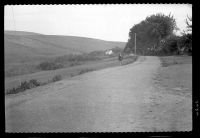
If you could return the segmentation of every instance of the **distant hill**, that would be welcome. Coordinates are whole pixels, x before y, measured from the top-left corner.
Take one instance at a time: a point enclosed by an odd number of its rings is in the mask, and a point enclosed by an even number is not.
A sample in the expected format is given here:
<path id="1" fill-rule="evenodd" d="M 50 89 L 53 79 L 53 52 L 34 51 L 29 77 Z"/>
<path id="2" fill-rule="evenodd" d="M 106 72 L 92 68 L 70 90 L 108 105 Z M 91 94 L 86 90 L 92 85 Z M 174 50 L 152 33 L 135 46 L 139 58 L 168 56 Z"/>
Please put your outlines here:
<path id="1" fill-rule="evenodd" d="M 107 41 L 96 39 L 81 37 L 72 36 L 50 35 L 45 35 L 36 33 L 20 31 L 4 31 L 4 48 L 5 58 L 6 62 L 14 62 L 19 59 L 29 58 L 46 57 L 56 56 L 70 54 L 77 54 L 86 53 L 94 51 L 105 50 L 110 49 L 115 47 L 124 48 L 126 43 L 124 42 L 117 42 Z"/>
<path id="2" fill-rule="evenodd" d="M 32 32 L 18 31 L 4 31 L 4 34 L 11 35 L 43 35 L 41 34 Z"/>

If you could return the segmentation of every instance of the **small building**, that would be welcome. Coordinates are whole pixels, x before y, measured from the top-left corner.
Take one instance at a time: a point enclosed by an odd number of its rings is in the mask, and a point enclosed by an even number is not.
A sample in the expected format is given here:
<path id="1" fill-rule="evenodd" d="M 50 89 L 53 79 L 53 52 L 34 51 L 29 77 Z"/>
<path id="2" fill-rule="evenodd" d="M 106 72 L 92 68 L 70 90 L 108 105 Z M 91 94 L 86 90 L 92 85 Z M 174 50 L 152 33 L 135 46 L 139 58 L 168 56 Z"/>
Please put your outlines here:
<path id="1" fill-rule="evenodd" d="M 113 51 L 112 50 L 108 50 L 104 53 L 107 55 L 109 55 L 113 54 Z"/>
<path id="2" fill-rule="evenodd" d="M 136 55 L 132 53 L 130 54 L 128 55 L 130 56 L 134 56 Z"/>

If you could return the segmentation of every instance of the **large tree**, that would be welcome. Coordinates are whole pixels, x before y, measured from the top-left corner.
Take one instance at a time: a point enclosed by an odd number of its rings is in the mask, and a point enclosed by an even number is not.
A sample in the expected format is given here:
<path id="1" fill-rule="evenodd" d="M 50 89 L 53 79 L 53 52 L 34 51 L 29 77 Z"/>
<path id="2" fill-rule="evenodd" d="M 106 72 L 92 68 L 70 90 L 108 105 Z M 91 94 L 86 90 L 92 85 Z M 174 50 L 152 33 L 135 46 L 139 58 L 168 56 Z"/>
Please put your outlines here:
<path id="1" fill-rule="evenodd" d="M 163 14 L 159 13 L 159 14 L 148 16 L 150 17 L 146 17 L 146 19 L 138 24 L 134 25 L 130 30 L 129 35 L 129 39 L 127 44 L 125 48 L 125 51 L 127 51 L 127 49 L 131 49 L 134 51 L 135 36 L 135 32 L 137 35 L 137 51 L 139 51 L 139 53 L 144 53 L 145 50 L 146 52 L 148 48 L 155 46 L 156 48 L 159 46 L 159 42 L 163 39 L 171 35 L 177 29 L 176 22 L 173 16 L 170 15 L 170 14 L 167 16 Z"/>

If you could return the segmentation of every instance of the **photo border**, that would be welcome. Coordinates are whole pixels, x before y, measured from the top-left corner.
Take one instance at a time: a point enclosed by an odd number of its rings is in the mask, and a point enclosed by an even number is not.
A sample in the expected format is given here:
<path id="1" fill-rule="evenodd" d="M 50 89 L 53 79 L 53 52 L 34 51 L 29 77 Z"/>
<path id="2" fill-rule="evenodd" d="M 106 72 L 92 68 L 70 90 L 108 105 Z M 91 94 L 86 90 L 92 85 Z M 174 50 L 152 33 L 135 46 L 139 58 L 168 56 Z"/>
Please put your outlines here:
<path id="1" fill-rule="evenodd" d="M 6 136 L 13 137 L 17 136 L 24 137 L 53 137 L 57 136 L 66 137 L 66 136 L 73 137 L 104 137 L 109 136 L 118 137 L 131 137 L 135 136 L 154 137 L 166 137 L 187 136 L 194 136 L 199 135 L 200 130 L 199 127 L 199 123 L 197 122 L 200 122 L 199 116 L 200 114 L 199 110 L 200 100 L 198 87 L 198 78 L 197 74 L 199 70 L 198 67 L 198 50 L 196 50 L 200 47 L 196 46 L 198 47 L 194 47 L 192 58 L 192 72 L 193 84 L 192 82 L 193 88 L 192 96 L 193 106 L 193 130 L 190 132 L 137 132 L 79 132 L 68 132 L 70 133 L 64 132 L 57 133 L 52 132 L 42 133 L 6 133 L 5 131 L 5 99 L 3 91 L 2 94 L 2 103 L 3 107 L 1 108 L 2 110 L 1 114 L 2 113 L 4 112 L 4 116 L 2 118 L 4 121 L 2 128 L 4 129 L 2 133 L 4 137 L 8 137 Z M 193 42 L 194 44 L 198 43 L 198 39 L 199 33 L 200 30 L 198 26 L 200 25 L 200 7 L 198 2 L 196 3 L 186 2 L 188 3 L 164 3 L 165 4 L 192 4 L 193 27 Z M 41 1 L 35 0 L 23 2 L 20 3 L 19 0 L 14 0 L 10 1 L 6 2 L 4 0 L 1 6 L 1 14 L 3 19 L 4 17 L 4 6 L 7 5 L 32 5 L 36 4 L 38 5 L 45 4 L 43 5 L 49 4 L 47 5 L 62 4 L 58 1 L 55 1 L 60 3 L 56 3 L 52 1 Z M 159 4 L 157 3 L 133 3 L 124 1 L 120 2 L 96 2 L 83 2 L 76 0 L 75 1 L 71 1 L 68 3 L 61 3 L 64 4 L 116 4 Z M 3 65 L 1 66 L 3 71 L 1 71 L 2 78 L 4 78 L 4 60 L 3 60 Z M 4 49 L 2 50 L 1 50 L 3 58 L 2 59 L 4 59 Z M 3 30 L 2 35 L 4 34 L 4 25 L 2 25 L 2 32 Z M 2 42 L 4 46 L 4 39 L 0 42 Z M 4 38 L 3 35 L 1 38 Z"/>

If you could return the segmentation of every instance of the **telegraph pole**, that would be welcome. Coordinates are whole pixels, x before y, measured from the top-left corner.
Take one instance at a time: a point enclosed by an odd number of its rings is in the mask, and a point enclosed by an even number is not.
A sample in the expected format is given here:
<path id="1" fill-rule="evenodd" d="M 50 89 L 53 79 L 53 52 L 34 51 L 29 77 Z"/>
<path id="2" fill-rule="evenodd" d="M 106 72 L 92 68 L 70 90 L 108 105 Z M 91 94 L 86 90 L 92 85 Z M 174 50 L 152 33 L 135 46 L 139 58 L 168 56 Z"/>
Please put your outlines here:
<path id="1" fill-rule="evenodd" d="M 136 54 L 136 32 L 135 34 L 135 56 Z"/>

